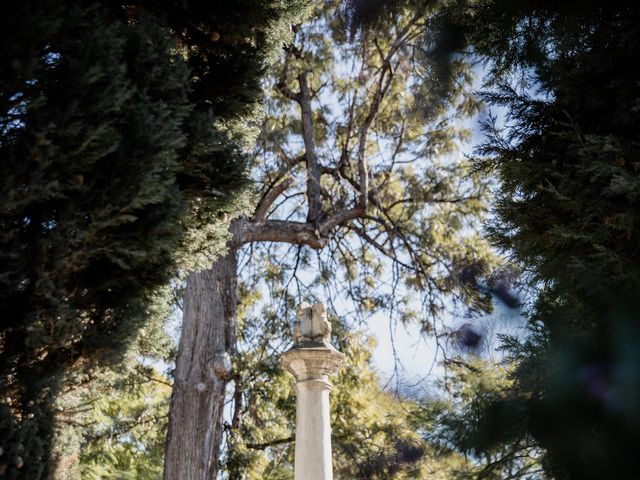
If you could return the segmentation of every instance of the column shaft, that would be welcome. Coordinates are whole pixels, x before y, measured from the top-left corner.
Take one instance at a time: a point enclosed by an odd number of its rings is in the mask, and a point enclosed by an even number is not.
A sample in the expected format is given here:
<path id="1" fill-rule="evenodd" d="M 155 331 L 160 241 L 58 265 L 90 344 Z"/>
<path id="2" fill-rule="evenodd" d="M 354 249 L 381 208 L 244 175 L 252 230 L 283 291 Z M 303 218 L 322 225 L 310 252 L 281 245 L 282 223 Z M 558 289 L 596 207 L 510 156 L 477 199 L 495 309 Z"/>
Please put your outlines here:
<path id="1" fill-rule="evenodd" d="M 296 385 L 297 405 L 296 428 L 295 464 L 295 480 L 332 480 L 331 436 L 329 398 L 329 393 L 331 389 L 329 382 L 326 378 L 299 381 Z"/>
<path id="2" fill-rule="evenodd" d="M 345 357 L 331 345 L 331 325 L 328 320 L 325 306 L 320 303 L 313 305 L 302 303 L 297 310 L 297 319 L 294 325 L 294 346 L 281 355 L 280 361 L 282 366 L 296 377 L 296 431 L 295 454 L 295 480 L 333 480 L 331 449 L 331 437 L 329 395 L 330 389 L 329 376 L 337 372 Z"/>

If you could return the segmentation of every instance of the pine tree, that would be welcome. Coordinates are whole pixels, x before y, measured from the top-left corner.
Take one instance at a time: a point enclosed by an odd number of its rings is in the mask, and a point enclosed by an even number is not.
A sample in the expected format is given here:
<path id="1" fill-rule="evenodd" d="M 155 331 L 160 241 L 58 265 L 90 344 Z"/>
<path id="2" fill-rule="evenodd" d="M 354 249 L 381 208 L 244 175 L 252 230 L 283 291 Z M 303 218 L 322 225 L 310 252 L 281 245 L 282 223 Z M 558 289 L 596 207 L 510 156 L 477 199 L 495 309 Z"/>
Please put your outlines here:
<path id="1" fill-rule="evenodd" d="M 425 332 L 440 328 L 443 308 L 461 300 L 481 309 L 487 300 L 459 280 L 461 267 L 471 262 L 489 266 L 495 260 L 485 243 L 473 234 L 476 220 L 483 211 L 488 186 L 454 152 L 467 132 L 457 121 L 476 111 L 477 101 L 463 89 L 471 80 L 468 64 L 461 61 L 449 67 L 449 90 L 438 83 L 425 85 L 419 78 L 439 79 L 444 73 L 429 55 L 429 48 L 419 49 L 415 40 L 423 35 L 438 8 L 433 5 L 416 14 L 405 10 L 393 15 L 375 35 L 351 39 L 332 2 L 319 6 L 314 20 L 295 29 L 295 36 L 266 80 L 268 110 L 263 123 L 252 170 L 258 201 L 252 212 L 232 222 L 229 254 L 217 260 L 212 269 L 189 276 L 186 286 L 181 339 L 177 358 L 168 436 L 165 479 L 183 475 L 202 478 L 216 475 L 224 430 L 222 413 L 229 382 L 236 379 L 233 363 L 238 346 L 236 313 L 239 293 L 239 257 L 253 289 L 267 288 L 273 297 L 263 328 L 267 331 L 287 317 L 301 298 L 346 299 L 357 319 L 386 308 L 396 320 L 420 322 Z M 243 394 L 241 382 L 235 396 Z M 416 105 L 429 109 L 426 115 Z"/>
<path id="2" fill-rule="evenodd" d="M 165 437 L 171 389 L 170 380 L 154 369 L 138 365 L 131 357 L 125 365 L 130 367 L 100 375 L 100 382 L 92 382 L 94 391 L 85 391 L 79 396 L 74 409 L 69 412 L 74 421 L 79 421 L 81 433 L 79 453 L 74 470 L 67 468 L 63 478 L 81 478 L 89 480 L 126 479 L 155 480 L 162 476 Z"/>

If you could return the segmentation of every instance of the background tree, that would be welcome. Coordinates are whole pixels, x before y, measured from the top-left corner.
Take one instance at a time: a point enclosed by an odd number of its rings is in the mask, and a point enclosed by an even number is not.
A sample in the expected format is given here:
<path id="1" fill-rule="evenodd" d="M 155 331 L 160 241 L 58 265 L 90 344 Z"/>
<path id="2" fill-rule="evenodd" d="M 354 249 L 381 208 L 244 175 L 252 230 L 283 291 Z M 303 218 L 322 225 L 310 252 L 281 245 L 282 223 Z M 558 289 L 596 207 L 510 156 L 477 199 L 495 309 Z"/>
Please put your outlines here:
<path id="1" fill-rule="evenodd" d="M 102 375 L 99 382 L 93 381 L 93 392 L 85 392 L 78 398 L 89 399 L 63 411 L 80 431 L 80 447 L 71 449 L 79 458 L 66 456 L 61 459 L 70 463 L 57 468 L 55 478 L 112 479 L 156 479 L 162 476 L 165 432 L 171 389 L 168 379 L 153 369 L 127 369 L 116 374 L 112 371 Z M 55 446 L 60 450 L 67 446 L 62 443 L 69 437 L 58 437 Z M 79 441 L 73 437 L 70 441 Z"/>
<path id="2" fill-rule="evenodd" d="M 294 41 L 284 49 L 282 59 L 267 83 L 269 110 L 264 123 L 252 175 L 260 200 L 251 214 L 232 222 L 229 254 L 215 262 L 213 269 L 191 275 L 187 280 L 181 336 L 177 360 L 168 436 L 165 478 L 184 476 L 202 478 L 215 476 L 223 428 L 222 413 L 228 381 L 236 380 L 236 402 L 242 393 L 242 379 L 231 368 L 237 350 L 238 250 L 247 244 L 251 256 L 239 266 L 245 271 L 252 268 L 250 287 L 260 289 L 260 279 L 270 282 L 272 303 L 265 327 L 286 326 L 288 316 L 301 295 L 309 298 L 324 287 L 326 300 L 340 299 L 339 289 L 353 304 L 352 312 L 374 311 L 384 307 L 402 319 L 420 321 L 425 331 L 432 331 L 449 298 L 467 301 L 480 308 L 484 299 L 458 279 L 460 266 L 473 259 L 493 262 L 489 249 L 473 235 L 472 225 L 484 208 L 485 185 L 469 171 L 468 165 L 451 154 L 466 132 L 456 121 L 476 111 L 477 103 L 464 89 L 471 77 L 464 62 L 455 63 L 444 77 L 441 68 L 428 56 L 429 48 L 418 48 L 418 37 L 433 35 L 428 26 L 438 11 L 436 4 L 415 13 L 405 11 L 395 14 L 375 36 L 362 36 L 351 42 L 333 4 L 325 4 L 317 13 L 316 21 L 297 29 Z M 425 293 L 415 302 L 410 299 L 414 291 Z M 393 295 L 401 284 L 407 295 Z M 422 82 L 431 77 L 435 84 Z"/>
<path id="3" fill-rule="evenodd" d="M 140 329 L 122 357 L 115 365 L 98 365 L 68 372 L 65 376 L 63 386 L 55 404 L 55 432 L 52 451 L 52 477 L 57 480 L 82 478 L 91 479 L 142 478 L 157 479 L 162 473 L 164 446 L 171 389 L 171 380 L 166 371 L 175 357 L 175 344 L 168 331 L 167 319 L 172 317 L 171 305 L 159 303 L 156 308 L 150 310 L 144 327 Z"/>

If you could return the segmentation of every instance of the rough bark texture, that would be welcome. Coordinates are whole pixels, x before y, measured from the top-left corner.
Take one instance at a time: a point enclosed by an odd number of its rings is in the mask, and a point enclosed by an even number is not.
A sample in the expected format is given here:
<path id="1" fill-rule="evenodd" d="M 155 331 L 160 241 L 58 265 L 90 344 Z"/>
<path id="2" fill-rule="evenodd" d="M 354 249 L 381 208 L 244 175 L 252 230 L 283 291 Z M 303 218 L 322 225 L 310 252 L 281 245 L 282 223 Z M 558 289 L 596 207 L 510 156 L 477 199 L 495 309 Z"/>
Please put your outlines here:
<path id="1" fill-rule="evenodd" d="M 210 270 L 194 273 L 188 277 L 184 301 L 184 310 L 182 330 L 177 359 L 168 431 L 164 476 L 164 480 L 210 480 L 216 478 L 223 423 L 222 417 L 226 386 L 231 374 L 231 360 L 235 347 L 235 328 L 237 259 L 235 250 L 230 250 L 225 256 L 220 258 Z"/>

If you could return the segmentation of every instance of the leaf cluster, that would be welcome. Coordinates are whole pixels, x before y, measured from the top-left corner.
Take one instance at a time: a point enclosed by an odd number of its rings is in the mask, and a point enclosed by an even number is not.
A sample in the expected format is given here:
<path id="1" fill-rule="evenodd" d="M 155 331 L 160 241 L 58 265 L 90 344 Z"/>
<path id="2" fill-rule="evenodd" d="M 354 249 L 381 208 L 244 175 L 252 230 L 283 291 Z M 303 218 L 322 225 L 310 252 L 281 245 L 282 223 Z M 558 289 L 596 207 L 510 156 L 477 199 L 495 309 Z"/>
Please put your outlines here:
<path id="1" fill-rule="evenodd" d="M 441 6 L 435 4 L 417 11 L 400 9 L 374 32 L 350 39 L 340 16 L 333 15 L 338 6 L 329 3 L 317 8 L 315 20 L 298 28 L 293 41 L 266 81 L 267 110 L 257 148 L 252 175 L 264 200 L 279 186 L 285 186 L 266 214 L 266 222 L 284 222 L 294 226 L 315 224 L 318 241 L 324 243 L 317 256 L 294 239 L 293 245 L 259 244 L 252 245 L 253 258 L 262 261 L 270 276 L 274 265 L 280 279 L 294 295 L 316 295 L 317 288 L 336 289 L 325 296 L 347 295 L 356 309 L 368 313 L 383 309 L 395 312 L 421 311 L 425 331 L 430 331 L 445 308 L 456 300 L 480 308 L 489 308 L 487 298 L 458 276 L 464 265 L 483 264 L 489 272 L 500 262 L 476 232 L 487 205 L 489 185 L 457 152 L 469 135 L 463 120 L 478 110 L 479 103 L 469 90 L 472 79 L 469 63 L 456 60 L 449 72 L 450 88 L 440 90 L 432 49 L 423 43 L 438 33 L 432 23 Z M 343 222 L 325 234 L 321 225 L 345 213 L 355 218 Z M 309 89 L 308 112 L 300 109 L 299 84 Z M 402 292 L 420 292 L 420 301 L 411 305 Z M 312 129 L 305 134 L 305 121 Z"/>

